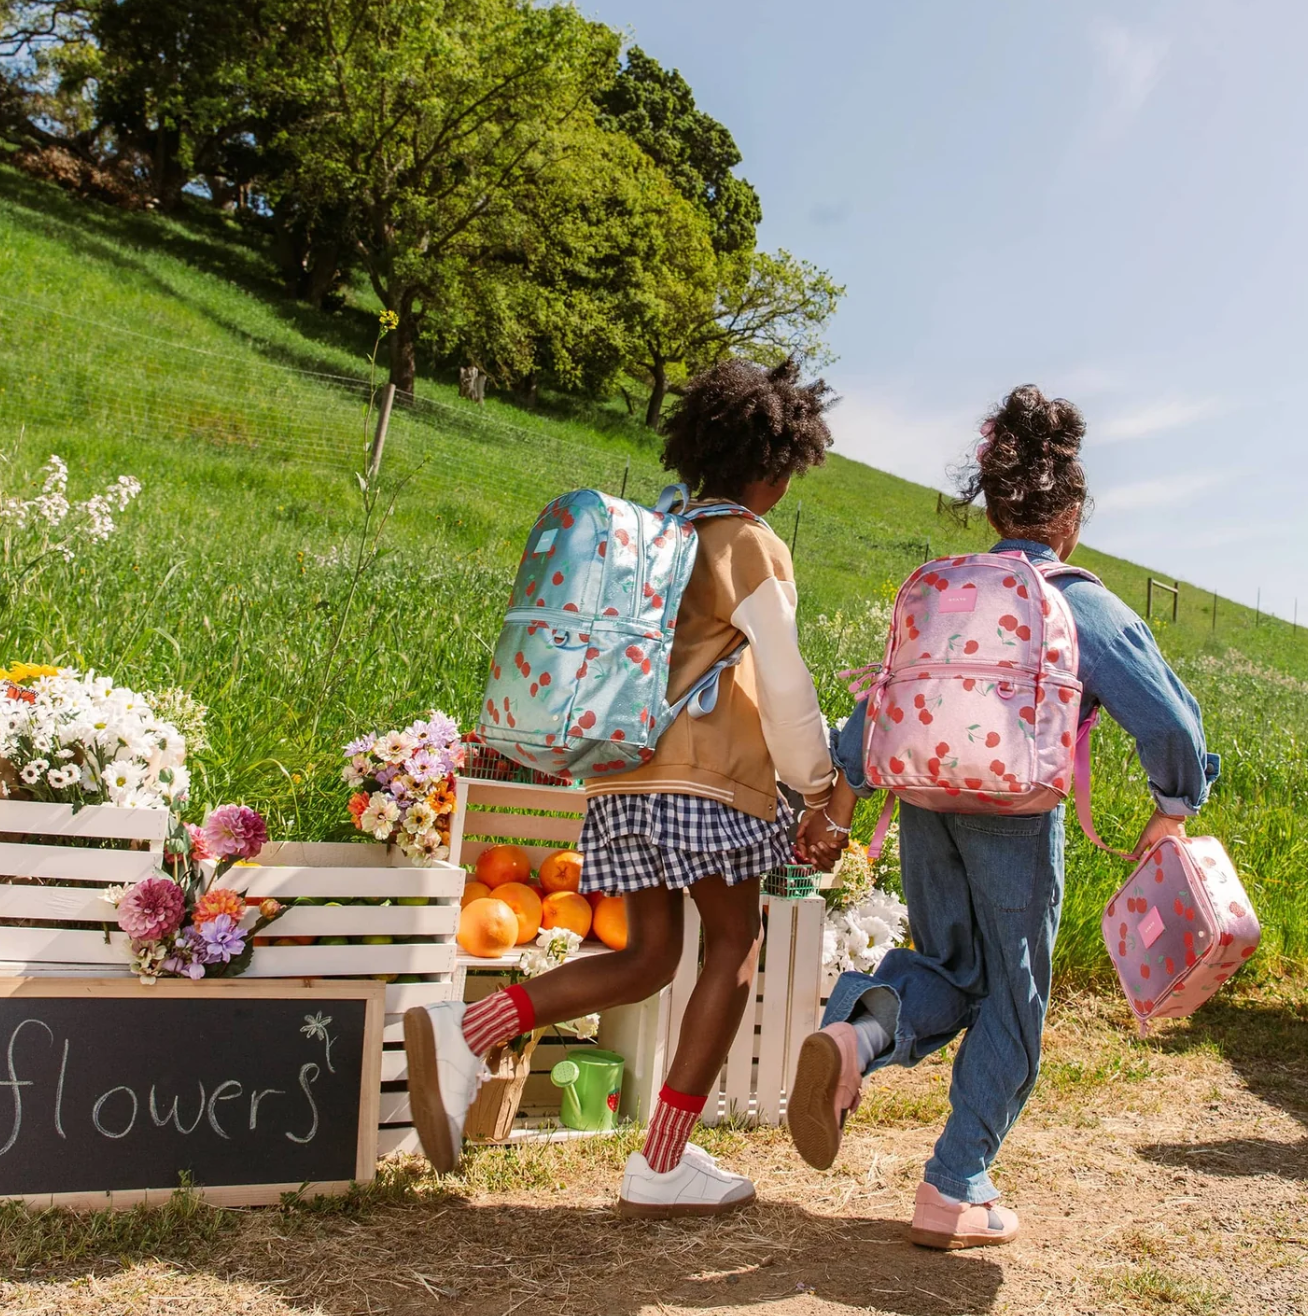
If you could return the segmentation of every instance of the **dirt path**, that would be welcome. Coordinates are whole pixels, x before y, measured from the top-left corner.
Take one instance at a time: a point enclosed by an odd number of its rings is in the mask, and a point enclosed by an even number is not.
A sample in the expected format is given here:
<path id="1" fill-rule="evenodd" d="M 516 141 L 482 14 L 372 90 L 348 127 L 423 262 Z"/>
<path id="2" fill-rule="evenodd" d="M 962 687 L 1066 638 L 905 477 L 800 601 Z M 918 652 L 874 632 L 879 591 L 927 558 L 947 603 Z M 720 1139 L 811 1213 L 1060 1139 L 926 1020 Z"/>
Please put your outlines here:
<path id="1" fill-rule="evenodd" d="M 124 1263 L 109 1254 L 61 1264 L 75 1227 L 50 1230 L 38 1253 L 15 1254 L 0 1231 L 0 1258 L 22 1259 L 25 1271 L 0 1286 L 0 1309 L 15 1316 L 185 1312 L 187 1316 L 381 1315 L 509 1316 L 511 1312 L 645 1316 L 764 1311 L 770 1316 L 837 1316 L 854 1311 L 949 1316 L 967 1313 L 1241 1313 L 1282 1316 L 1308 1312 L 1308 995 L 1218 1003 L 1194 1022 L 1169 1027 L 1144 1045 L 1131 1039 L 1122 1011 L 1099 1002 L 1065 1002 L 1053 1016 L 1041 1084 L 1027 1114 L 1006 1146 L 996 1175 L 1023 1219 L 1024 1233 L 1011 1247 L 943 1256 L 912 1247 L 902 1237 L 913 1191 L 946 1103 L 947 1065 L 939 1060 L 875 1084 L 832 1171 L 811 1173 L 778 1132 L 711 1133 L 708 1146 L 757 1179 L 760 1203 L 735 1218 L 682 1226 L 621 1223 L 609 1208 L 628 1142 L 480 1153 L 461 1180 L 437 1185 L 414 1164 L 392 1173 L 390 1197 L 353 1212 L 259 1211 L 228 1216 L 219 1237 L 198 1246 L 164 1234 Z"/>

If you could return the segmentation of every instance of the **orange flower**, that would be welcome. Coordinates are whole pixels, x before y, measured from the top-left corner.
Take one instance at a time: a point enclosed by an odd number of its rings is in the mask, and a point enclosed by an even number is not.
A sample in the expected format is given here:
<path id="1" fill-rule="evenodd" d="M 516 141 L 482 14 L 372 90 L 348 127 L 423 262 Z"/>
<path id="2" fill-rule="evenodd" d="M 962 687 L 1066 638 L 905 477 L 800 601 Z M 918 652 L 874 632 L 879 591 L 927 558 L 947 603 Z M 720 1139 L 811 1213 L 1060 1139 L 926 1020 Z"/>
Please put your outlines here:
<path id="1" fill-rule="evenodd" d="M 452 813 L 456 805 L 456 793 L 448 779 L 428 795 L 427 801 L 437 816 Z"/>
<path id="2" fill-rule="evenodd" d="M 360 820 L 369 803 L 369 794 L 361 791 L 354 794 L 350 799 L 348 805 L 348 809 L 357 829 L 361 826 Z"/>
<path id="3" fill-rule="evenodd" d="M 235 923 L 239 923 L 245 912 L 246 904 L 244 897 L 228 889 L 217 888 L 209 891 L 198 900 L 193 915 L 193 923 L 197 926 L 214 919 L 221 914 L 228 914 Z"/>

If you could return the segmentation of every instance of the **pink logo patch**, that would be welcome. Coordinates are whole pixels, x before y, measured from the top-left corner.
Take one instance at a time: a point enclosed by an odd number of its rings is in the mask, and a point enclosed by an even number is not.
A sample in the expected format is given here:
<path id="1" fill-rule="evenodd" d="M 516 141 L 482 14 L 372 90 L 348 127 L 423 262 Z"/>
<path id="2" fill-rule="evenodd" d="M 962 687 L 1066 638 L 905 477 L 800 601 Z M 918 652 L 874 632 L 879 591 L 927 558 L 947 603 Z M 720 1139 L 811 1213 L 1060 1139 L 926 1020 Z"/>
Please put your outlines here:
<path id="1" fill-rule="evenodd" d="M 1164 931 L 1164 925 L 1162 917 L 1156 905 L 1151 908 L 1149 912 L 1139 925 L 1137 931 L 1145 948 L 1151 947 Z"/>
<path id="2" fill-rule="evenodd" d="M 938 606 L 939 613 L 969 613 L 975 610 L 978 592 L 974 590 L 947 590 L 941 594 Z"/>

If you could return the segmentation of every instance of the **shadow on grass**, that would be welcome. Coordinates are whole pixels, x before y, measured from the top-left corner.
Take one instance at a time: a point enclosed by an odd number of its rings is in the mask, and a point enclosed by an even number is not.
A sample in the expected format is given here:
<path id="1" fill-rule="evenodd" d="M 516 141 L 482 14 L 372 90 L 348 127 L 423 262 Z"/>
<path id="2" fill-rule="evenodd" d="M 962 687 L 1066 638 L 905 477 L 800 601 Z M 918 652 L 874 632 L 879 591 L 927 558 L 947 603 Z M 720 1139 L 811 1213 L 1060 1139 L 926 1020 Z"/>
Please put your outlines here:
<path id="1" fill-rule="evenodd" d="M 433 1196 L 405 1203 L 371 1204 L 366 1190 L 353 1206 L 210 1213 L 222 1223 L 211 1228 L 191 1210 L 177 1217 L 175 1231 L 159 1218 L 169 1207 L 138 1213 L 130 1225 L 48 1211 L 39 1233 L 44 1264 L 28 1249 L 18 1278 L 60 1300 L 94 1274 L 100 1281 L 137 1260 L 164 1263 L 157 1281 L 142 1273 L 132 1280 L 137 1297 L 186 1299 L 176 1288 L 181 1270 L 225 1284 L 261 1287 L 277 1299 L 250 1309 L 254 1316 L 306 1309 L 339 1316 L 368 1308 L 409 1316 L 435 1308 L 461 1316 L 527 1311 L 629 1316 L 660 1305 L 750 1311 L 807 1295 L 855 1310 L 910 1316 L 961 1316 L 992 1311 L 1003 1279 L 1002 1267 L 983 1253 L 938 1253 L 909 1245 L 900 1220 L 815 1216 L 795 1205 L 764 1202 L 734 1216 L 670 1223 L 622 1221 L 610 1207 L 524 1206 Z M 9 1217 L 6 1243 L 0 1256 L 12 1274 L 14 1221 Z M 92 1239 L 85 1248 L 68 1237 L 80 1230 Z"/>
<path id="2" fill-rule="evenodd" d="M 1181 1053 L 1202 1049 L 1216 1051 L 1239 1075 L 1252 1094 L 1286 1112 L 1308 1129 L 1308 1003 L 1299 997 L 1294 1000 L 1253 1000 L 1236 997 L 1214 999 L 1180 1028 L 1169 1031 L 1157 1044 L 1164 1052 Z M 1269 1175 L 1296 1180 L 1308 1180 L 1308 1135 L 1297 1144 L 1253 1138 L 1206 1143 L 1155 1144 L 1139 1148 L 1142 1156 L 1164 1165 L 1185 1167 L 1212 1174 L 1242 1177 Z"/>

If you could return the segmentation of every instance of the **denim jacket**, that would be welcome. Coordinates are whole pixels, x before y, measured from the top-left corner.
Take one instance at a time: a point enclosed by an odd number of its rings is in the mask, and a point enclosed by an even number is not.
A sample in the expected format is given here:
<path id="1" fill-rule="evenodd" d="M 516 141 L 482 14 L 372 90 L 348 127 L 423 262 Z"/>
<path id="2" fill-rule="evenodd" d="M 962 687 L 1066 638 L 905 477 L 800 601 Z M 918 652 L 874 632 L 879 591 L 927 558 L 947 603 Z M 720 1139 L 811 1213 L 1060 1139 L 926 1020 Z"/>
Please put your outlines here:
<path id="1" fill-rule="evenodd" d="M 1220 756 L 1207 752 L 1201 713 L 1196 701 L 1165 660 L 1148 625 L 1106 587 L 1082 578 L 1067 576 L 1049 582 L 1063 593 L 1077 626 L 1080 680 L 1083 686 L 1081 721 L 1101 705 L 1134 740 L 1159 810 L 1174 817 L 1196 815 L 1220 771 Z M 832 732 L 833 758 L 855 793 L 871 794 L 864 777 L 862 750 L 867 708 L 863 700 L 841 729 Z M 991 552 L 1022 551 L 1033 563 L 1058 561 L 1049 545 L 1022 539 L 1007 539 L 996 545 Z"/>

